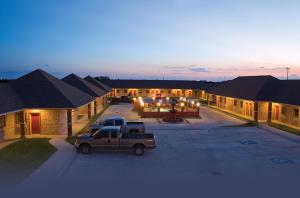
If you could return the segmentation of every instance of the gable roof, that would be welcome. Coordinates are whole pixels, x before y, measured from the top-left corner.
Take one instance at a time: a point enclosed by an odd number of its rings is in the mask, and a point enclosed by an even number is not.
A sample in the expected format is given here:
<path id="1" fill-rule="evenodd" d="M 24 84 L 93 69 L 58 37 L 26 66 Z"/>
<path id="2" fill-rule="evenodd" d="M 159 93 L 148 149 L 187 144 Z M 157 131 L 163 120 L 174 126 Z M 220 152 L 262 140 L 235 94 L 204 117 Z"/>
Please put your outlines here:
<path id="1" fill-rule="evenodd" d="M 208 90 L 215 86 L 215 83 L 198 81 L 177 80 L 117 80 L 105 79 L 101 79 L 100 81 L 105 84 L 113 88 L 146 88 L 151 89 L 151 88 L 172 89 L 197 89 Z"/>
<path id="2" fill-rule="evenodd" d="M 94 85 L 108 92 L 109 92 L 113 89 L 112 88 L 96 79 L 90 76 L 88 76 L 83 79 Z"/>
<path id="3" fill-rule="evenodd" d="M 274 92 L 276 92 L 276 94 L 272 99 L 273 102 L 283 103 L 285 104 L 300 105 L 300 80 L 281 80 L 278 87 L 276 90 L 273 89 Z"/>
<path id="4" fill-rule="evenodd" d="M 0 83 L 0 115 L 9 112 L 13 112 L 24 108 L 25 106 L 15 91 L 10 85 L 9 83 Z"/>
<path id="5" fill-rule="evenodd" d="M 10 84 L 20 98 L 23 102 L 26 108 L 76 108 L 84 105 L 94 100 L 94 98 L 85 93 L 78 89 L 62 81 L 47 73 L 42 70 L 38 69 L 11 82 Z"/>
<path id="6" fill-rule="evenodd" d="M 280 80 L 272 76 L 245 76 L 243 77 L 239 77 L 229 81 L 227 81 L 223 83 L 211 90 L 210 89 L 210 93 L 218 95 L 236 98 L 251 100 L 261 101 L 270 100 L 275 96 L 276 92 L 273 91 L 278 88 Z"/>
<path id="7" fill-rule="evenodd" d="M 106 94 L 105 90 L 101 89 L 98 87 L 83 79 L 74 74 L 70 74 L 61 80 L 77 88 L 93 97 L 98 97 L 102 96 Z"/>

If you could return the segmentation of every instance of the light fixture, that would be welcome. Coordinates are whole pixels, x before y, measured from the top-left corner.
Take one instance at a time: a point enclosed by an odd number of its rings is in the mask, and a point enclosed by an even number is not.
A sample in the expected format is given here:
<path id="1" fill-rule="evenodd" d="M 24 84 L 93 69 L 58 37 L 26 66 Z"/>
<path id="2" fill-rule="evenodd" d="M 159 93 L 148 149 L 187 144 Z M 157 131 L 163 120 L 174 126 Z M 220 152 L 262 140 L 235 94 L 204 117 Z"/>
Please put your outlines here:
<path id="1" fill-rule="evenodd" d="M 193 106 L 195 102 L 193 101 L 191 103 Z"/>
<path id="2" fill-rule="evenodd" d="M 184 103 L 181 103 L 181 107 L 184 107 Z"/>
<path id="3" fill-rule="evenodd" d="M 171 98 L 167 97 L 166 100 L 169 100 Z"/>
<path id="4" fill-rule="evenodd" d="M 155 100 L 155 97 L 153 95 L 152 99 Z"/>
<path id="5" fill-rule="evenodd" d="M 160 101 L 159 103 L 158 101 L 157 106 L 160 107 L 161 105 Z"/>
<path id="6" fill-rule="evenodd" d="M 196 105 L 197 105 L 198 108 L 200 105 L 199 101 Z"/>

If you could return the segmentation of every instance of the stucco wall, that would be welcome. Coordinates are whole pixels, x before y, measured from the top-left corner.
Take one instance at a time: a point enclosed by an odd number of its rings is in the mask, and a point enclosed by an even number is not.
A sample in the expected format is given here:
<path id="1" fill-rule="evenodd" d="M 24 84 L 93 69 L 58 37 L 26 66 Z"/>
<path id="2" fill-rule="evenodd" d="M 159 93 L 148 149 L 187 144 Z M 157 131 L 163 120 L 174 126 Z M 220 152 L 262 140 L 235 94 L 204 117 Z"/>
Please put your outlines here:
<path id="1" fill-rule="evenodd" d="M 300 107 L 299 106 L 291 105 L 281 104 L 277 103 L 273 103 L 272 106 L 272 112 L 273 110 L 272 117 L 272 121 L 287 125 L 288 126 L 299 128 L 300 128 L 300 118 L 295 116 L 294 113 L 294 109 L 300 109 Z M 274 115 L 275 110 L 275 106 L 278 106 L 279 108 L 279 120 L 276 120 L 275 117 L 275 113 Z M 282 107 L 286 108 L 285 109 L 285 113 L 281 111 L 284 109 Z"/>
<path id="2" fill-rule="evenodd" d="M 129 89 L 125 88 L 127 89 L 114 89 L 115 96 L 118 97 L 123 96 L 127 96 L 131 93 L 132 96 L 139 97 L 152 97 L 156 95 L 157 94 L 161 94 L 163 98 L 164 97 L 169 97 L 173 96 L 184 97 L 198 98 L 199 96 L 200 91 L 198 90 L 194 90 L 188 89 L 190 90 L 176 89 Z"/>

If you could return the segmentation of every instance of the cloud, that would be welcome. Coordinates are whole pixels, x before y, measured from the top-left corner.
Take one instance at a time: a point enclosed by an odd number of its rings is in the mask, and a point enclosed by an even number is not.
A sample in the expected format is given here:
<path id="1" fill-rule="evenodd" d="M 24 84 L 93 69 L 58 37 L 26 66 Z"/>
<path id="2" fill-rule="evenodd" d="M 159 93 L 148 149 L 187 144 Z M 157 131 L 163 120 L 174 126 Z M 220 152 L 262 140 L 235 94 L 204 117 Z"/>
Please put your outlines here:
<path id="1" fill-rule="evenodd" d="M 210 69 L 206 67 L 202 66 L 191 65 L 187 66 L 165 66 L 165 68 L 172 71 L 173 72 L 179 73 L 190 72 L 201 72 L 199 73 L 206 72 L 210 72 Z"/>
<path id="2" fill-rule="evenodd" d="M 192 65 L 188 67 L 188 70 L 195 72 L 202 72 L 200 73 L 205 72 L 209 72 L 211 71 L 207 68 L 202 66 L 198 66 Z"/>

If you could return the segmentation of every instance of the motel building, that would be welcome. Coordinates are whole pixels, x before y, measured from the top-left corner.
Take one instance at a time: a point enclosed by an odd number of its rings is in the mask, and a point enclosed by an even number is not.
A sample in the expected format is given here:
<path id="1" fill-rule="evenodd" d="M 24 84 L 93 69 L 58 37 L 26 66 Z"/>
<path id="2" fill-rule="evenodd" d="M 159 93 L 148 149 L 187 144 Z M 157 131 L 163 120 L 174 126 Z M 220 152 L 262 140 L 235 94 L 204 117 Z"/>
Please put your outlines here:
<path id="1" fill-rule="evenodd" d="M 137 97 L 177 97 L 196 98 L 200 98 L 207 99 L 207 90 L 214 86 L 215 83 L 211 83 L 198 81 L 171 80 L 114 80 L 102 79 L 101 82 L 113 88 L 112 93 L 114 97 L 128 96 Z"/>
<path id="2" fill-rule="evenodd" d="M 75 133 L 88 123 L 88 120 L 103 108 L 103 97 L 105 97 L 106 93 L 105 91 L 92 87 L 96 94 L 92 95 L 87 88 L 91 85 L 88 82 L 83 84 L 88 84 L 84 92 L 83 87 L 77 88 L 41 70 L 36 70 L 15 80 L 0 84 L 0 140 L 12 139 L 32 135 L 71 135 Z M 82 84 L 83 80 L 77 79 L 78 81 L 76 85 L 80 85 L 79 80 Z"/>
<path id="3" fill-rule="evenodd" d="M 233 80 L 225 82 L 211 90 L 208 96 L 209 106 L 235 115 L 252 121 L 261 122 L 271 122 L 288 126 L 293 128 L 300 129 L 300 119 L 299 115 L 300 103 L 300 80 L 280 80 L 271 76 L 250 76 L 248 77 L 239 77 Z"/>

